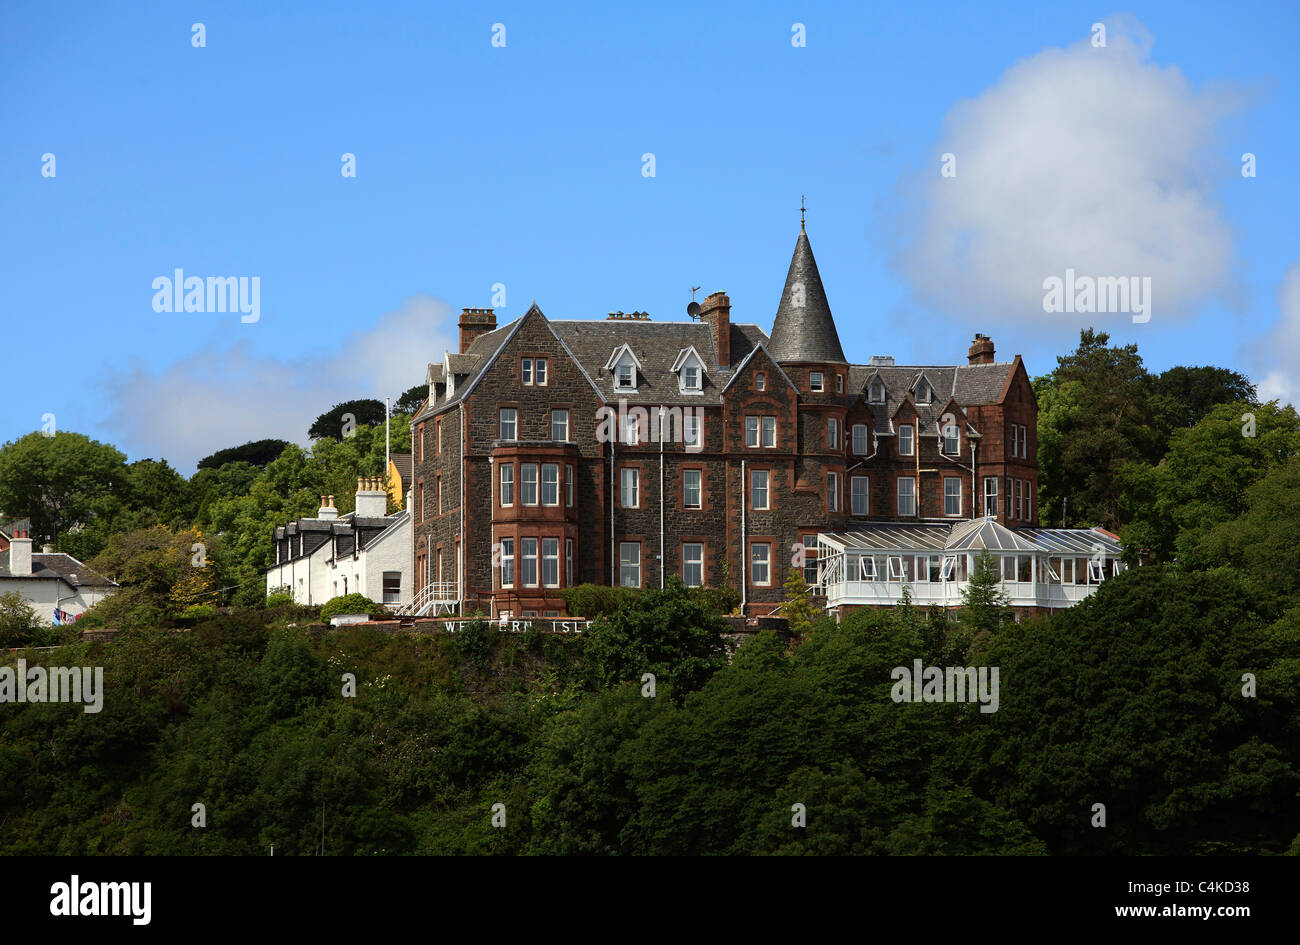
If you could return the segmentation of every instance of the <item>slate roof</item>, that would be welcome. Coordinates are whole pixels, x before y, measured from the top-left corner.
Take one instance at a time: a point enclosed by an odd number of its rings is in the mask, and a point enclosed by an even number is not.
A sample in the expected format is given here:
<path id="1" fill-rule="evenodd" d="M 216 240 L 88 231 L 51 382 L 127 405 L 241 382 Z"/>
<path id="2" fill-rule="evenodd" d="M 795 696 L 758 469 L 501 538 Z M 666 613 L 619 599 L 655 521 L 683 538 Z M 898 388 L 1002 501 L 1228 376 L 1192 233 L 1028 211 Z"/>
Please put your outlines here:
<path id="1" fill-rule="evenodd" d="M 720 392 L 731 375 L 730 367 L 719 370 L 712 326 L 703 322 L 668 322 L 609 320 L 559 320 L 550 322 L 552 328 L 569 349 L 607 401 L 615 402 L 624 397 L 629 403 L 697 405 L 715 405 L 720 403 Z M 682 351 L 692 346 L 704 361 L 705 371 L 702 381 L 702 392 L 698 394 L 680 393 L 678 377 L 670 369 Z M 625 344 L 630 348 L 643 368 L 638 374 L 636 391 L 615 390 L 613 372 L 604 368 L 614 350 Z"/>
<path id="2" fill-rule="evenodd" d="M 922 435 L 936 435 L 939 418 L 951 398 L 964 408 L 974 405 L 993 404 L 999 402 L 1015 361 L 986 364 L 946 366 L 850 365 L 848 373 L 848 390 L 856 397 L 870 398 L 868 388 L 872 378 L 878 374 L 885 385 L 885 404 L 868 404 L 875 419 L 876 433 L 893 434 L 890 420 L 905 396 L 911 397 L 920 421 Z M 932 404 L 928 405 L 917 403 L 913 387 L 923 374 L 934 388 Z"/>
<path id="3" fill-rule="evenodd" d="M 358 530 L 367 536 L 363 549 L 368 548 L 396 527 L 402 525 L 410 515 L 409 511 L 403 510 L 386 517 L 357 517 L 354 512 L 345 513 L 336 519 L 299 518 L 275 529 L 274 540 L 278 542 L 302 533 L 321 535 L 321 540 L 311 542 L 303 553 L 294 552 L 279 564 L 312 556 L 328 539 L 336 539 L 336 555 L 353 554 Z M 272 568 L 280 566 L 273 564 Z"/>
<path id="4" fill-rule="evenodd" d="M 413 458 L 411 453 L 392 453 L 390 458 L 402 480 L 400 485 L 404 493 L 406 485 L 413 479 Z"/>
<path id="5" fill-rule="evenodd" d="M 436 399 L 431 398 L 412 419 L 413 423 L 434 415 L 459 402 L 491 363 L 496 352 L 521 324 L 525 315 L 513 321 L 476 337 L 465 354 L 449 354 L 453 370 L 462 365 L 468 365 L 468 373 L 456 382 L 454 395 L 447 396 L 445 387 Z M 430 365 L 435 380 L 439 382 L 445 380 L 442 376 L 443 370 L 442 365 Z M 476 359 L 467 362 L 460 360 L 471 356 Z"/>
<path id="6" fill-rule="evenodd" d="M 826 295 L 806 232 L 802 226 L 792 258 L 773 326 L 769 351 L 777 362 L 846 362 Z M 797 291 L 802 287 L 802 305 Z"/>
<path id="7" fill-rule="evenodd" d="M 29 533 L 31 527 L 29 518 L 6 517 L 0 517 L 0 534 L 2 534 L 7 538 L 11 538 L 16 530 L 23 530 Z"/>
<path id="8" fill-rule="evenodd" d="M 32 575 L 14 576 L 9 571 L 9 552 L 0 552 L 0 577 L 18 580 L 29 579 L 61 579 L 72 588 L 85 587 L 117 587 L 116 583 L 100 575 L 70 555 L 59 553 L 32 553 Z"/>

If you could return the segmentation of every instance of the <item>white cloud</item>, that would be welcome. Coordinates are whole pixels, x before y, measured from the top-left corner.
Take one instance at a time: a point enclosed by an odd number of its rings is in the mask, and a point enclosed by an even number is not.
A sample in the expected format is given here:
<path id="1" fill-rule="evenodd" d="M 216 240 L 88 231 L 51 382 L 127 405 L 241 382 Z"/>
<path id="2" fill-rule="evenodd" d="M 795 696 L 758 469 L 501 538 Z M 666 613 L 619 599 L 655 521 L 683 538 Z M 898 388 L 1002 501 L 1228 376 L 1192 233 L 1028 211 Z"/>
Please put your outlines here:
<path id="1" fill-rule="evenodd" d="M 1300 382 L 1297 378 L 1295 365 L 1300 364 L 1300 260 L 1291 264 L 1285 271 L 1276 291 L 1280 315 L 1257 352 L 1260 363 L 1266 365 L 1266 372 L 1258 384 L 1258 394 L 1261 400 L 1277 399 L 1284 403 L 1300 404 Z"/>
<path id="2" fill-rule="evenodd" d="M 1107 47 L 1093 48 L 1088 37 L 1065 49 L 1049 48 L 1014 65 L 976 99 L 959 102 L 948 113 L 931 162 L 918 174 L 900 182 L 894 209 L 898 213 L 895 264 L 921 300 L 947 311 L 1034 324 L 1071 317 L 1043 312 L 1044 279 L 1073 268 L 1078 275 L 1152 277 L 1153 319 L 1179 318 L 1210 299 L 1235 295 L 1232 237 L 1211 194 L 1213 182 L 1226 179 L 1223 155 L 1215 151 L 1215 126 L 1245 105 L 1239 93 L 1194 89 L 1178 69 L 1149 63 L 1150 37 L 1141 25 L 1127 18 L 1108 21 Z M 956 178 L 940 176 L 942 154 L 956 156 Z"/>
<path id="3" fill-rule="evenodd" d="M 198 459 L 222 448 L 268 437 L 306 444 L 306 431 L 314 419 L 336 403 L 359 397 L 394 397 L 423 380 L 428 362 L 440 360 L 445 349 L 457 349 L 452 311 L 448 305 L 427 295 L 414 296 L 379 318 L 371 328 L 341 339 L 338 345 L 309 357 L 281 358 L 256 354 L 246 339 L 220 351 L 195 353 L 154 374 L 140 366 L 115 376 L 107 384 L 108 415 L 103 425 L 114 434 L 115 442 L 133 456 L 164 457 L 185 475 L 190 473 Z"/>

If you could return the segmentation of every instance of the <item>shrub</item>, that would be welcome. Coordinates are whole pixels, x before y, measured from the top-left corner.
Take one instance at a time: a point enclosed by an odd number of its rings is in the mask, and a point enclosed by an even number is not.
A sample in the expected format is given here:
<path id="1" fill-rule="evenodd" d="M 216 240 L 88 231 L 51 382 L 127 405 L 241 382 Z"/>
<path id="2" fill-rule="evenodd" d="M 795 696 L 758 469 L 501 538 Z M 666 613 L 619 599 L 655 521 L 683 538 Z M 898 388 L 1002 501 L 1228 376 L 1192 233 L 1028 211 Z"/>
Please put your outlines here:
<path id="1" fill-rule="evenodd" d="M 567 611 L 571 616 L 589 619 L 615 613 L 626 603 L 633 601 L 644 592 L 636 588 L 614 587 L 591 584 L 584 584 L 561 590 L 561 595 L 565 601 Z"/>
<path id="2" fill-rule="evenodd" d="M 182 612 L 181 617 L 189 619 L 204 619 L 214 617 L 217 613 L 217 609 L 214 605 L 205 603 L 201 603 L 191 605 Z"/>
<path id="3" fill-rule="evenodd" d="M 333 598 L 321 607 L 321 619 L 328 621 L 333 617 L 342 614 L 367 614 L 371 616 L 378 616 L 387 613 L 386 609 L 380 604 L 359 593 L 353 593 Z"/>
<path id="4" fill-rule="evenodd" d="M 273 608 L 294 603 L 294 599 L 291 593 L 282 591 L 278 591 L 269 595 L 265 599 L 264 606 L 268 608 Z"/>

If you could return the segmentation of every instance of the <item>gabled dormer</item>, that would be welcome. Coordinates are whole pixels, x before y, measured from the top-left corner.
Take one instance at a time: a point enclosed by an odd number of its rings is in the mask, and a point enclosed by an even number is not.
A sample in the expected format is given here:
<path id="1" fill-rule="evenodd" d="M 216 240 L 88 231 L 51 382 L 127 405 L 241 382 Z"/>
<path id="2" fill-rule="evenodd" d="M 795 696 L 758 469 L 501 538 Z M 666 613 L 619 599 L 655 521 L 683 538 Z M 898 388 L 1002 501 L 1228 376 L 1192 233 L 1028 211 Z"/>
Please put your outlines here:
<path id="1" fill-rule="evenodd" d="M 636 391 L 639 380 L 639 374 L 644 372 L 643 366 L 629 345 L 625 343 L 614 350 L 604 368 L 611 372 L 614 389 L 618 391 Z"/>
<path id="2" fill-rule="evenodd" d="M 866 386 L 867 396 L 867 400 L 869 404 L 875 404 L 884 405 L 886 398 L 886 387 L 884 381 L 878 371 L 871 377 Z"/>
<path id="3" fill-rule="evenodd" d="M 683 394 L 701 394 L 703 390 L 703 383 L 706 370 L 703 359 L 699 355 L 694 346 L 689 346 L 681 351 L 669 371 L 677 376 L 679 385 L 679 392 Z"/>
<path id="4" fill-rule="evenodd" d="M 923 371 L 914 381 L 911 389 L 915 402 L 919 405 L 930 405 L 934 402 L 935 391 L 933 383 L 928 379 Z"/>

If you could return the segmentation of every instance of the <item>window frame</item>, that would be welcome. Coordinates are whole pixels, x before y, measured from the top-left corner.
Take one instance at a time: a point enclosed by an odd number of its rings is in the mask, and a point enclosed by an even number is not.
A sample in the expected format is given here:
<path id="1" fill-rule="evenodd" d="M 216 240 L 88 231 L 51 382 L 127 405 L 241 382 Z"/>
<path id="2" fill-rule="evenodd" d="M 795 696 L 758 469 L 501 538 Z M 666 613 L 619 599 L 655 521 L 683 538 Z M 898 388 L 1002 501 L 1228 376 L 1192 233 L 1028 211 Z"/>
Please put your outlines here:
<path id="1" fill-rule="evenodd" d="M 619 587 L 633 587 L 638 588 L 642 586 L 641 567 L 641 542 L 619 542 Z M 627 572 L 629 568 L 634 569 L 635 575 L 635 583 L 627 583 Z M 625 556 L 628 549 L 635 549 L 635 560 L 629 561 Z"/>
<path id="2" fill-rule="evenodd" d="M 539 493 L 540 505 L 544 507 L 558 507 L 560 503 L 560 465 L 556 463 L 541 463 L 540 468 L 540 482 Z M 547 501 L 548 487 L 554 490 L 554 501 Z M 553 482 L 547 483 L 548 470 L 553 471 L 554 475 Z"/>
<path id="3" fill-rule="evenodd" d="M 825 377 L 824 372 L 816 371 L 809 371 L 809 392 L 820 393 L 825 392 Z"/>
<path id="4" fill-rule="evenodd" d="M 520 463 L 520 486 L 519 491 L 520 507 L 534 507 L 540 505 L 540 474 L 539 463 Z M 528 474 L 531 469 L 532 475 L 531 488 L 534 501 L 528 501 L 530 483 Z"/>
<path id="5" fill-rule="evenodd" d="M 569 443 L 569 412 L 568 408 L 553 408 L 551 411 L 551 438 L 552 442 L 556 442 Z M 563 421 L 562 428 L 563 436 L 559 438 L 556 437 L 557 427 L 557 417 L 562 417 Z"/>
<path id="6" fill-rule="evenodd" d="M 498 503 L 500 507 L 513 507 L 515 503 L 515 467 L 513 463 L 503 463 L 499 466 L 498 479 Z M 509 501 L 506 500 L 507 487 L 509 492 Z"/>
<path id="7" fill-rule="evenodd" d="M 896 491 L 896 505 L 899 517 L 917 517 L 916 477 L 912 476 L 901 476 L 897 478 Z M 911 505 L 911 511 L 903 512 L 903 500 L 904 496 L 903 488 L 905 482 L 910 488 L 908 495 Z"/>
<path id="8" fill-rule="evenodd" d="M 855 476 L 850 476 L 850 514 L 856 516 L 870 516 L 870 476 Z M 859 511 L 857 505 L 859 494 L 863 500 L 863 509 Z M 864 483 L 860 494 L 858 490 L 858 483 Z"/>
<path id="9" fill-rule="evenodd" d="M 499 587 L 504 588 L 514 588 L 516 579 L 515 562 L 515 542 L 514 537 L 500 539 L 499 543 L 501 551 L 498 573 Z M 508 563 L 509 580 L 506 579 Z"/>
<path id="10" fill-rule="evenodd" d="M 683 508 L 689 510 L 703 510 L 703 481 L 702 470 L 697 468 L 685 468 L 682 472 L 682 498 Z M 693 474 L 695 478 L 694 488 L 695 498 L 694 504 L 690 500 L 690 487 L 686 479 Z"/>
<path id="11" fill-rule="evenodd" d="M 639 478 L 640 468 L 633 466 L 620 467 L 619 483 L 620 487 L 619 493 L 620 507 L 626 509 L 639 509 L 640 490 L 639 485 Z M 631 503 L 627 501 L 629 494 L 629 478 L 631 482 Z"/>
<path id="12" fill-rule="evenodd" d="M 756 469 L 750 468 L 749 495 L 751 511 L 771 511 L 770 489 L 771 485 L 771 471 L 767 469 Z M 760 506 L 755 501 L 757 492 L 756 485 L 756 477 L 761 474 L 763 478 L 763 484 L 762 491 L 764 504 Z"/>
<path id="13" fill-rule="evenodd" d="M 750 542 L 749 569 L 750 586 L 761 587 L 772 587 L 771 547 L 771 543 L 764 541 Z M 765 571 L 765 578 L 761 581 L 756 578 L 756 568 L 761 564 Z M 756 557 L 756 551 L 763 548 L 763 557 L 761 561 Z"/>
<path id="14" fill-rule="evenodd" d="M 904 423 L 899 425 L 898 430 L 898 440 L 899 456 L 915 456 L 916 444 L 916 426 L 911 423 Z M 906 439 L 907 447 L 906 451 L 903 449 L 904 439 Z M 903 432 L 907 430 L 907 436 L 904 438 Z"/>
<path id="15" fill-rule="evenodd" d="M 499 407 L 499 427 L 498 431 L 499 435 L 498 439 L 508 442 L 518 442 L 518 407 Z M 511 432 L 510 436 L 505 436 L 507 421 L 506 414 L 510 414 L 509 423 Z"/>
<path id="16" fill-rule="evenodd" d="M 963 497 L 962 478 L 954 476 L 943 476 L 944 513 L 945 517 L 962 517 Z M 950 507 L 949 501 L 954 497 L 956 501 L 956 512 L 949 511 Z M 955 483 L 956 487 L 955 496 L 950 490 L 950 483 Z"/>
<path id="17" fill-rule="evenodd" d="M 684 585 L 688 587 L 704 587 L 704 542 L 683 542 L 681 556 L 682 564 L 682 580 Z M 698 567 L 699 571 L 699 579 L 697 583 L 691 583 L 687 568 Z M 698 549 L 698 560 L 693 559 L 690 549 Z"/>
<path id="18" fill-rule="evenodd" d="M 521 567 L 520 581 L 522 587 L 540 587 L 540 582 L 540 543 L 538 537 L 525 537 L 520 539 L 521 545 L 520 549 Z M 530 560 L 533 580 L 529 581 Z"/>

